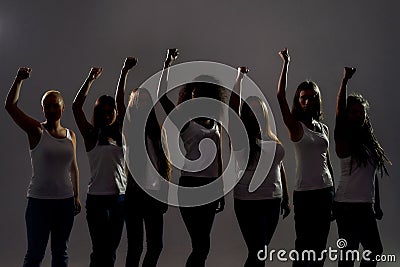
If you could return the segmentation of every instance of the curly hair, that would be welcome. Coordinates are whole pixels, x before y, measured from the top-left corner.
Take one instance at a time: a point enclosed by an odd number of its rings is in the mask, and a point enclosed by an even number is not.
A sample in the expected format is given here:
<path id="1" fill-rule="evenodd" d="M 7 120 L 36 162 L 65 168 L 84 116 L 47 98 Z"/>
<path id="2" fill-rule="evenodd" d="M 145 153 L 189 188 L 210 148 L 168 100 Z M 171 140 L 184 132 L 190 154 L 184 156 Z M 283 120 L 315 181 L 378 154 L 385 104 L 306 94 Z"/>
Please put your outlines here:
<path id="1" fill-rule="evenodd" d="M 346 111 L 348 111 L 352 105 L 357 104 L 361 104 L 364 108 L 366 112 L 364 124 L 355 131 L 350 131 L 350 146 L 351 154 L 356 160 L 358 165 L 362 164 L 366 165 L 368 161 L 375 165 L 380 172 L 382 177 L 384 173 L 388 176 L 388 172 L 386 168 L 385 164 L 391 164 L 382 147 L 375 136 L 373 128 L 370 119 L 367 112 L 369 108 L 369 104 L 367 100 L 360 94 L 353 93 L 347 97 L 347 102 Z"/>

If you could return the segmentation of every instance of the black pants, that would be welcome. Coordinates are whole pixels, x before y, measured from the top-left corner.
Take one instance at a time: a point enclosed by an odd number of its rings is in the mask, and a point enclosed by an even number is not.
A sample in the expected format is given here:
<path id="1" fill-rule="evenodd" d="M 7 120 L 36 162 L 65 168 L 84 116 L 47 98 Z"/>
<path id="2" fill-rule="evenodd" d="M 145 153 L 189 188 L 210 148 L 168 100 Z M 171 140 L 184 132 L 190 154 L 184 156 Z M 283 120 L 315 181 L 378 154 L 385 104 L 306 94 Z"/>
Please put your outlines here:
<path id="1" fill-rule="evenodd" d="M 317 259 L 321 257 L 321 253 L 326 247 L 327 240 L 329 233 L 331 221 L 331 215 L 333 200 L 333 187 L 306 191 L 294 191 L 293 195 L 295 227 L 296 234 L 295 249 L 300 255 L 300 260 L 292 262 L 294 267 L 313 266 L 324 266 L 325 257 L 319 260 Z M 316 259 L 306 260 L 308 259 L 301 260 L 301 255 L 304 250 L 311 250 L 315 251 Z"/>
<path id="2" fill-rule="evenodd" d="M 193 207 L 180 207 L 180 212 L 191 239 L 192 251 L 187 260 L 186 267 L 204 267 L 210 248 L 210 235 L 215 216 L 216 209 L 218 205 L 218 201 L 215 201 L 204 205 Z M 179 186 L 190 187 L 195 187 L 205 185 L 215 180 L 214 179 L 182 176 L 179 182 Z"/>
<path id="3" fill-rule="evenodd" d="M 244 267 L 250 267 L 265 266 L 265 262 L 258 259 L 257 254 L 260 250 L 264 250 L 264 246 L 268 246 L 276 229 L 279 219 L 281 198 L 276 199 L 254 200 L 244 200 L 234 199 L 234 209 L 240 228 L 248 249 L 248 256 Z"/>
<path id="4" fill-rule="evenodd" d="M 344 253 L 350 250 L 358 250 L 360 244 L 362 245 L 364 250 L 369 250 L 373 253 L 367 257 L 374 260 L 376 256 L 382 254 L 383 248 L 380 237 L 372 205 L 371 203 L 348 203 L 334 202 L 334 206 L 339 237 L 345 239 L 347 242 L 347 246 L 343 249 Z M 354 266 L 354 261 L 350 259 L 347 260 L 339 261 L 338 267 L 350 267 Z M 376 261 L 368 261 L 362 260 L 360 264 L 361 267 L 374 266 L 378 265 Z"/>
<path id="5" fill-rule="evenodd" d="M 163 215 L 166 211 L 168 206 L 164 203 L 162 203 L 150 196 L 135 184 L 127 187 L 125 204 L 126 210 L 126 223 L 128 243 L 128 250 L 126 260 L 126 267 L 134 267 L 139 266 L 140 258 L 143 251 L 144 226 L 146 233 L 146 245 L 147 243 L 146 253 L 142 265 L 144 267 L 155 267 L 157 263 L 163 247 Z"/>
<path id="6" fill-rule="evenodd" d="M 124 221 L 124 195 L 92 195 L 88 194 L 86 202 L 87 220 L 92 243 L 92 252 L 90 256 L 90 267 L 113 267 L 116 259 L 116 251 L 119 245 L 123 231 Z"/>

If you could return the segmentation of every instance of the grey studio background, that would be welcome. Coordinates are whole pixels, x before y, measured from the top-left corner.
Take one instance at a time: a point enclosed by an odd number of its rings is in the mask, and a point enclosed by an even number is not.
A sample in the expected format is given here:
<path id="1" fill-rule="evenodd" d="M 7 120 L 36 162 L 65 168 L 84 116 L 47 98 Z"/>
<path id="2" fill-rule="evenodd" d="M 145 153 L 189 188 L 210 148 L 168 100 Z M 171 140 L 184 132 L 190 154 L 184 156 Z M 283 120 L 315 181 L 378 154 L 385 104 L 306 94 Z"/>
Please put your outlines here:
<path id="1" fill-rule="evenodd" d="M 149 77 L 161 69 L 167 48 L 176 47 L 181 50 L 177 63 L 195 60 L 210 60 L 233 66 L 247 65 L 251 70 L 249 75 L 264 92 L 275 115 L 278 135 L 286 148 L 285 161 L 290 193 L 293 191 L 294 167 L 293 149 L 279 111 L 275 95 L 282 62 L 277 52 L 287 45 L 292 58 L 289 71 L 288 100 L 292 101 L 294 90 L 301 81 L 307 78 L 315 80 L 321 88 L 326 122 L 333 133 L 336 95 L 345 65 L 359 68 L 350 83 L 350 91 L 357 90 L 370 100 L 371 108 L 370 113 L 375 132 L 393 163 L 389 170 L 391 176 L 381 180 L 381 198 L 384 217 L 379 226 L 386 254 L 396 254 L 397 263 L 382 263 L 378 266 L 397 267 L 400 261 L 399 209 L 400 195 L 398 140 L 399 120 L 399 76 L 398 63 L 400 56 L 399 15 L 400 3 L 394 0 L 388 1 L 239 1 L 235 0 L 213 1 L 96 1 L 0 0 L 0 98 L 3 102 L 19 66 L 28 66 L 33 69 L 31 78 L 23 84 L 19 106 L 34 118 L 43 119 L 40 107 L 41 94 L 48 89 L 59 89 L 65 97 L 66 107 L 61 123 L 79 133 L 72 116 L 71 105 L 74 96 L 92 66 L 104 67 L 103 76 L 94 83 L 84 109 L 90 117 L 95 99 L 103 93 L 113 95 L 123 61 L 126 56 L 137 56 L 140 62 L 129 75 L 127 89 L 137 87 Z M 0 266 L 21 266 L 26 247 L 25 221 L 26 191 L 31 174 L 27 136 L 12 121 L 4 109 L 0 109 L 1 130 L 0 147 L 1 176 L 0 181 Z M 228 194 L 225 211 L 217 216 L 213 227 L 211 250 L 206 266 L 243 266 L 247 251 L 233 212 L 232 194 Z M 164 248 L 158 266 L 183 266 L 190 251 L 190 240 L 177 208 L 170 208 L 165 217 Z M 91 245 L 84 210 L 76 218 L 70 241 L 70 266 L 88 266 Z M 286 220 L 280 221 L 270 246 L 271 249 L 293 249 L 295 240 L 293 213 Z M 89 175 L 89 168 L 82 137 L 77 133 L 81 194 L 81 200 L 84 205 Z M 124 266 L 126 250 L 126 237 L 125 232 L 118 251 L 116 266 Z M 334 151 L 332 135 L 330 151 L 336 179 L 339 175 L 339 163 Z M 332 223 L 329 245 L 335 248 L 337 237 L 336 223 Z M 290 262 L 274 262 L 267 266 L 290 266 Z M 42 266 L 50 266 L 49 250 Z M 325 266 L 336 266 L 336 263 L 326 262 Z"/>

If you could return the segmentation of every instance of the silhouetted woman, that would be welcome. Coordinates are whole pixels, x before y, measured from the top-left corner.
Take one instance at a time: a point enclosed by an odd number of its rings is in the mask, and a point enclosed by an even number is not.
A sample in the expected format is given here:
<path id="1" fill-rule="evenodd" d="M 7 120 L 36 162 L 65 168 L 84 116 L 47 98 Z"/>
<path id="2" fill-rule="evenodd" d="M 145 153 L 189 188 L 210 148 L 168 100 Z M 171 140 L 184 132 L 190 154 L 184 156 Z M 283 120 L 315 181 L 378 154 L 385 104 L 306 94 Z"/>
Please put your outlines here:
<path id="1" fill-rule="evenodd" d="M 222 175 L 221 132 L 221 127 L 218 122 L 211 118 L 205 117 L 190 119 L 186 113 L 181 111 L 180 107 L 176 107 L 178 113 L 176 118 L 180 121 L 185 123 L 183 127 L 180 131 L 180 136 L 186 151 L 185 158 L 192 161 L 197 160 L 200 156 L 199 144 L 204 139 L 212 140 L 216 148 L 216 155 L 210 150 L 205 151 L 201 154 L 203 161 L 189 170 L 186 165 L 186 161 L 178 184 L 183 187 L 198 187 L 206 185 L 217 180 L 221 181 L 221 193 L 222 191 L 222 181 L 217 178 Z M 191 239 L 192 247 L 192 251 L 186 262 L 186 266 L 190 267 L 195 266 L 204 266 L 210 249 L 210 235 L 214 219 L 216 213 L 222 211 L 224 207 L 224 197 L 210 203 L 191 207 L 180 207 L 182 217 Z M 190 99 L 202 98 L 207 99 L 223 100 L 222 88 L 218 85 L 206 82 L 192 82 L 184 85 L 179 94 L 178 105 Z M 166 92 L 167 88 L 168 74 L 169 68 L 178 55 L 177 49 L 169 49 L 160 82 L 158 93 L 158 97 L 164 110 L 168 114 L 175 109 L 175 104 L 166 97 L 160 97 Z M 212 162 L 207 166 L 203 166 L 205 162 Z M 213 112 L 218 113 L 223 111 L 217 109 Z M 173 123 L 177 123 L 172 119 Z M 221 114 L 214 114 L 218 116 Z"/>
<path id="2" fill-rule="evenodd" d="M 27 133 L 29 142 L 32 167 L 32 176 L 27 193 L 28 201 L 25 216 L 27 232 L 28 247 L 23 267 L 40 266 L 44 256 L 49 236 L 51 236 L 52 267 L 68 266 L 68 259 L 67 246 L 75 215 L 79 213 L 81 209 L 79 198 L 79 175 L 76 160 L 76 138 L 74 132 L 62 126 L 60 121 L 65 107 L 64 101 L 59 91 L 52 90 L 48 91 L 43 95 L 41 105 L 46 120 L 41 123 L 23 112 L 17 105 L 23 80 L 29 78 L 31 69 L 27 68 L 20 68 L 13 84 L 8 94 L 5 107 L 17 125 Z"/>
<path id="3" fill-rule="evenodd" d="M 231 139 L 233 150 L 236 156 L 240 179 L 234 189 L 234 209 L 240 228 L 248 249 L 248 256 L 244 266 L 248 267 L 265 266 L 265 261 L 258 259 L 258 252 L 269 245 L 278 223 L 280 213 L 282 212 L 284 218 L 290 213 L 289 198 L 284 167 L 282 161 L 285 153 L 282 144 L 270 128 L 267 108 L 265 103 L 258 96 L 251 96 L 247 98 L 245 102 L 241 103 L 241 84 L 244 74 L 248 72 L 247 67 L 240 67 L 233 91 L 231 95 L 229 105 L 240 117 L 246 129 L 249 145 L 248 151 L 245 146 L 245 140 L 239 137 Z M 251 192 L 249 190 L 250 183 L 254 177 L 257 169 L 263 172 L 256 175 L 263 175 L 263 181 L 255 191 Z M 229 134 L 237 134 L 238 130 L 230 119 L 229 128 Z M 268 161 L 272 159 L 269 170 L 264 169 L 265 165 L 269 166 Z M 249 156 L 247 162 L 246 159 L 247 152 Z"/>
<path id="4" fill-rule="evenodd" d="M 142 265 L 148 267 L 155 267 L 157 263 L 163 247 L 163 216 L 169 205 L 153 197 L 157 195 L 167 200 L 168 186 L 161 182 L 159 177 L 169 180 L 171 167 L 168 158 L 168 153 L 165 132 L 158 122 L 150 93 L 145 88 L 139 88 L 133 90 L 130 96 L 127 113 L 127 120 L 125 120 L 124 131 L 127 142 L 128 159 L 127 159 L 129 167 L 132 168 L 128 174 L 128 181 L 125 204 L 126 206 L 126 222 L 128 241 L 128 249 L 126 261 L 126 267 L 139 266 L 141 255 L 143 251 L 144 226 L 146 231 L 146 253 Z"/>
<path id="5" fill-rule="evenodd" d="M 90 258 L 90 267 L 105 266 L 113 266 L 116 258 L 116 250 L 119 244 L 123 230 L 124 218 L 124 198 L 127 180 L 125 173 L 125 166 L 122 143 L 122 128 L 125 112 L 124 93 L 127 75 L 129 71 L 137 62 L 135 58 L 127 58 L 122 69 L 116 92 L 116 101 L 112 96 L 102 95 L 96 101 L 93 113 L 92 122 L 88 121 L 83 111 L 83 105 L 93 82 L 102 74 L 102 68 L 92 68 L 88 76 L 76 96 L 73 105 L 75 120 L 83 137 L 90 167 L 91 175 L 88 187 L 86 204 L 87 220 L 92 243 L 92 252 Z"/>
<path id="6" fill-rule="evenodd" d="M 290 58 L 288 54 L 288 50 L 285 49 L 279 53 L 283 61 L 283 66 L 279 82 L 277 95 L 284 122 L 289 131 L 291 141 L 293 142 L 295 150 L 296 168 L 296 177 L 293 197 L 296 237 L 295 248 L 301 256 L 303 250 L 314 250 L 318 259 L 325 248 L 330 228 L 330 223 L 334 190 L 333 183 L 333 173 L 329 158 L 329 144 L 328 127 L 322 123 L 321 96 L 317 84 L 311 81 L 304 81 L 298 87 L 295 93 L 291 112 L 286 99 L 286 91 L 287 74 Z M 294 261 L 292 266 L 323 266 L 325 260 L 318 260 L 311 259 L 311 261 Z"/>
<path id="7" fill-rule="evenodd" d="M 358 94 L 354 94 L 347 97 L 347 84 L 355 72 L 355 68 L 344 68 L 344 76 L 338 94 L 337 100 L 335 133 L 336 153 L 340 159 L 341 169 L 341 175 L 335 196 L 334 207 L 339 236 L 347 241 L 347 245 L 343 251 L 358 250 L 360 242 L 364 249 L 373 252 L 368 256 L 373 259 L 382 253 L 383 249 L 376 221 L 382 219 L 383 214 L 381 209 L 380 202 L 378 180 L 378 174 L 388 174 L 385 165 L 390 163 L 376 137 L 373 130 L 367 111 L 369 107 L 368 101 Z M 340 267 L 353 266 L 355 261 L 350 258 L 338 262 Z M 377 262 L 361 260 L 360 266 L 376 266 Z"/>

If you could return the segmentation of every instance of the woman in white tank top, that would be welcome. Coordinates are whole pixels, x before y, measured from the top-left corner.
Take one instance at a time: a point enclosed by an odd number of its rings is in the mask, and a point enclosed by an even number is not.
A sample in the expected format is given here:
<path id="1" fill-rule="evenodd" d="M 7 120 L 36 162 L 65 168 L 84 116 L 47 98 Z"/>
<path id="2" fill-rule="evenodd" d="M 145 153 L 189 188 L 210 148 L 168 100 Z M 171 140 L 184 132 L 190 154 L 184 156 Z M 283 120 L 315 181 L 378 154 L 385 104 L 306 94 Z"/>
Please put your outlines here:
<path id="1" fill-rule="evenodd" d="M 47 91 L 42 98 L 42 110 L 47 120 L 41 123 L 24 113 L 17 105 L 23 80 L 29 78 L 31 69 L 27 68 L 20 68 L 13 84 L 7 96 L 6 109 L 16 123 L 27 133 L 29 141 L 32 166 L 32 178 L 27 192 L 28 202 L 25 216 L 27 231 L 28 247 L 23 266 L 40 266 L 45 253 L 48 239 L 51 234 L 52 266 L 68 266 L 68 259 L 67 246 L 75 215 L 79 213 L 81 209 L 79 198 L 79 175 L 76 160 L 76 137 L 72 131 L 62 126 L 60 121 L 64 108 L 64 101 L 59 91 L 52 90 Z"/>
<path id="2" fill-rule="evenodd" d="M 169 49 L 166 58 L 157 94 L 161 104 L 166 113 L 169 114 L 176 108 L 177 116 L 171 118 L 172 121 L 179 129 L 180 123 L 184 125 L 180 131 L 180 137 L 186 150 L 185 159 L 185 164 L 179 180 L 179 185 L 183 187 L 198 187 L 206 185 L 216 181 L 221 184 L 217 189 L 222 193 L 222 180 L 221 127 L 217 121 L 211 118 L 203 117 L 192 119 L 169 99 L 167 95 L 163 97 L 167 90 L 168 74 L 169 68 L 178 55 L 177 49 Z M 220 199 L 207 204 L 195 206 L 190 206 L 180 207 L 182 217 L 191 239 L 192 247 L 192 251 L 187 260 L 186 266 L 204 266 L 210 249 L 210 236 L 215 214 L 223 210 L 225 204 L 224 199 L 222 196 Z M 188 100 L 200 98 L 207 99 L 213 99 L 222 102 L 223 100 L 222 88 L 215 83 L 199 81 L 185 84 L 179 92 L 179 96 L 178 105 Z M 203 140 L 208 141 L 203 143 L 206 151 L 200 154 L 200 144 Z M 216 109 L 211 111 L 214 115 L 218 116 L 222 114 L 222 110 Z M 206 76 L 205 80 L 209 81 L 213 77 Z M 212 152 L 211 146 L 216 147 L 216 151 Z M 212 144 L 204 144 L 208 142 L 214 142 Z"/>
<path id="3" fill-rule="evenodd" d="M 122 143 L 122 127 L 125 114 L 124 93 L 128 71 L 133 68 L 138 61 L 134 58 L 127 58 L 122 69 L 116 92 L 115 99 L 111 96 L 103 95 L 97 99 L 94 108 L 92 122 L 88 121 L 83 111 L 83 105 L 93 82 L 102 74 L 102 68 L 92 68 L 88 76 L 77 94 L 73 103 L 73 109 L 75 120 L 84 139 L 85 146 L 89 161 L 91 176 L 89 183 L 86 202 L 87 220 L 92 243 L 92 252 L 90 258 L 90 267 L 100 266 L 109 267 L 113 266 L 116 258 L 116 251 L 121 238 L 124 222 L 124 198 L 127 181 L 125 171 L 125 164 Z"/>
<path id="4" fill-rule="evenodd" d="M 248 140 L 244 140 L 237 134 L 239 129 L 230 116 L 229 125 L 229 132 L 231 136 L 232 149 L 237 162 L 238 176 L 239 180 L 234 189 L 234 209 L 240 228 L 248 249 L 248 256 L 244 266 L 265 266 L 265 261 L 258 259 L 259 251 L 263 251 L 269 245 L 278 223 L 280 213 L 282 213 L 284 218 L 290 213 L 289 198 L 285 172 L 283 164 L 284 150 L 282 144 L 270 128 L 268 114 L 268 110 L 265 103 L 258 96 L 250 96 L 243 103 L 241 100 L 241 85 L 243 77 L 249 71 L 245 66 L 238 68 L 238 75 L 232 92 L 230 98 L 229 105 L 239 116 L 246 129 Z M 250 184 L 258 175 L 262 175 L 263 181 L 255 191 L 250 192 Z M 249 141 L 249 149 L 246 149 L 246 141 Z M 246 161 L 247 152 L 249 157 Z"/>
<path id="5" fill-rule="evenodd" d="M 355 72 L 355 68 L 346 67 L 337 98 L 336 116 L 335 137 L 336 151 L 341 163 L 341 175 L 335 195 L 334 209 L 338 228 L 339 237 L 344 239 L 348 242 L 343 252 L 350 250 L 358 250 L 360 243 L 364 249 L 372 252 L 369 257 L 373 259 L 384 251 L 381 242 L 376 220 L 381 220 L 383 215 L 380 204 L 378 180 L 378 174 L 388 174 L 385 165 L 390 163 L 375 135 L 367 111 L 370 105 L 360 94 L 347 95 L 347 84 Z M 339 266 L 353 266 L 355 261 L 349 258 L 339 262 Z M 373 261 L 368 262 L 363 260 L 359 266 L 376 266 L 377 262 Z"/>
<path id="6" fill-rule="evenodd" d="M 296 250 L 300 253 L 305 250 L 315 250 L 318 259 L 322 252 L 325 248 L 330 228 L 331 213 L 333 197 L 333 176 L 332 167 L 329 158 L 329 139 L 327 126 L 322 123 L 321 98 L 320 92 L 318 87 L 313 81 L 305 81 L 300 84 L 297 89 L 294 97 L 292 110 L 290 110 L 286 98 L 286 92 L 287 72 L 290 59 L 287 48 L 279 53 L 283 61 L 283 65 L 278 87 L 277 95 L 284 122 L 289 131 L 290 138 L 294 144 L 296 161 L 296 174 L 295 187 L 293 199 L 295 218 L 296 239 L 295 246 Z M 324 260 L 313 260 L 311 261 L 294 261 L 292 266 L 302 266 L 309 263 L 313 266 L 323 266 Z"/>

